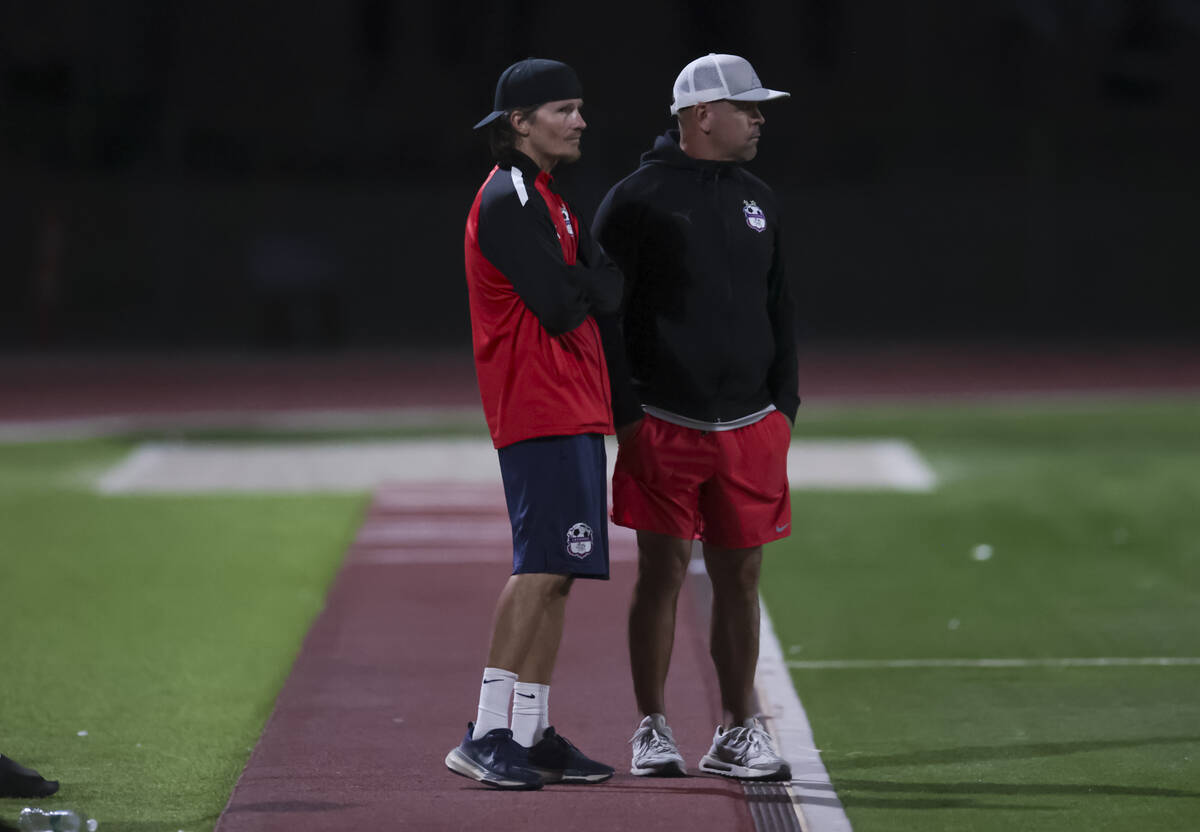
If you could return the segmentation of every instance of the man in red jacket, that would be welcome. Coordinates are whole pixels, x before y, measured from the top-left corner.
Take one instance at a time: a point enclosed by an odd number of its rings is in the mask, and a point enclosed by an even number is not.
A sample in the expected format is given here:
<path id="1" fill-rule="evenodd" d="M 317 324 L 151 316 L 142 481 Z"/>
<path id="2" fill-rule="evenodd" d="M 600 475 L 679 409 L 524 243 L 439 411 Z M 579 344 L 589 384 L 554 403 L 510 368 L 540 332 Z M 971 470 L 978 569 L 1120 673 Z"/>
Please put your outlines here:
<path id="1" fill-rule="evenodd" d="M 486 130 L 497 163 L 478 192 L 466 224 L 465 255 L 475 359 L 485 415 L 498 455 L 513 532 L 513 573 L 498 599 L 477 714 L 461 744 L 448 753 L 445 764 L 454 772 L 498 788 L 530 789 L 554 782 L 595 783 L 611 778 L 614 769 L 587 758 L 549 725 L 549 685 L 562 633 L 567 595 L 574 578 L 608 579 L 606 462 L 602 435 L 613 433 L 608 373 L 598 317 L 613 316 L 621 303 L 622 279 L 556 189 L 550 173 L 557 165 L 580 157 L 582 89 L 573 70 L 561 62 L 530 58 L 506 68 L 497 85 L 494 111 L 475 126 Z"/>

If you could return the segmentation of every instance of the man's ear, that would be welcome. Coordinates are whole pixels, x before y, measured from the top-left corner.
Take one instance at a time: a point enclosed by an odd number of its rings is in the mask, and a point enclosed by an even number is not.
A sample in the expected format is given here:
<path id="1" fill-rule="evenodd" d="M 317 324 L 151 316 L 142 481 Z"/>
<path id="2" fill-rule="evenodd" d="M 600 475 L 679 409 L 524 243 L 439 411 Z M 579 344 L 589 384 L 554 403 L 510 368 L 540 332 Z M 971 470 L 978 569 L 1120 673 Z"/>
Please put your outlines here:
<path id="1" fill-rule="evenodd" d="M 523 116 L 519 110 L 513 110 L 508 116 L 510 124 L 516 134 L 522 137 L 528 137 L 531 129 L 530 124 L 531 120 Z"/>
<path id="2" fill-rule="evenodd" d="M 705 134 L 711 132 L 712 114 L 708 102 L 700 102 L 693 106 L 693 116 L 696 126 Z"/>

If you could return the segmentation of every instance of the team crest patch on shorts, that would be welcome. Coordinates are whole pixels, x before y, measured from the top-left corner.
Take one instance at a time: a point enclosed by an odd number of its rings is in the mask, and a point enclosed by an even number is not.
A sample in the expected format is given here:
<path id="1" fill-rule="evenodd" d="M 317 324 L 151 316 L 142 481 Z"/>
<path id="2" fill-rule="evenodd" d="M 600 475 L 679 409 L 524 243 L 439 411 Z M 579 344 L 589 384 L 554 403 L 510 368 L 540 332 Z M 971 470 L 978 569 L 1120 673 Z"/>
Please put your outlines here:
<path id="1" fill-rule="evenodd" d="M 767 225 L 765 214 L 754 200 L 743 200 L 743 210 L 747 225 L 757 232 L 761 232 L 765 230 Z"/>
<path id="2" fill-rule="evenodd" d="M 582 560 L 592 552 L 593 544 L 593 532 L 590 526 L 585 523 L 579 522 L 569 528 L 566 535 L 566 544 L 567 552 L 572 556 Z"/>

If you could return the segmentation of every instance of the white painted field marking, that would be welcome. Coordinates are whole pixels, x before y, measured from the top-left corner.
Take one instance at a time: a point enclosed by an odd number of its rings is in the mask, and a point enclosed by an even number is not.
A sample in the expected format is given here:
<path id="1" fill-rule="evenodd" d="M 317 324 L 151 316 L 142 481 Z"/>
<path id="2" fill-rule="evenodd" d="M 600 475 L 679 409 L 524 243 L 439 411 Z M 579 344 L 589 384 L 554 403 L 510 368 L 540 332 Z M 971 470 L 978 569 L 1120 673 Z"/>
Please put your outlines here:
<path id="1" fill-rule="evenodd" d="M 851 825 L 837 796 L 815 743 L 811 727 L 788 671 L 765 604 L 760 600 L 760 643 L 755 685 L 762 710 L 769 720 L 769 727 L 781 754 L 791 765 L 792 780 L 787 789 L 803 832 L 851 832 Z"/>
<path id="2" fill-rule="evenodd" d="M 156 442 L 143 444 L 101 478 L 97 486 L 103 494 L 152 493 L 353 491 L 372 490 L 384 482 L 499 483 L 499 467 L 495 449 L 487 438 L 318 442 Z M 788 455 L 789 480 L 794 489 L 875 489 L 926 491 L 934 487 L 937 478 L 911 446 L 901 440 L 830 441 L 794 440 Z M 609 438 L 606 446 L 610 479 L 616 456 L 615 440 Z"/>
<path id="3" fill-rule="evenodd" d="M 1024 658 L 941 659 L 855 660 L 816 660 L 812 661 L 788 660 L 786 666 L 792 669 L 819 670 L 900 669 L 973 668 L 1098 667 L 1175 666 L 1200 666 L 1200 657 L 1101 657 L 1097 658 L 1050 658 L 1034 659 Z"/>
<path id="4" fill-rule="evenodd" d="M 162 413 L 140 413 L 99 416 L 29 420 L 0 420 L 0 443 L 22 443 L 122 435 L 148 431 L 157 432 L 218 429 L 247 430 L 342 430 L 391 429 L 401 427 L 433 428 L 453 424 L 468 427 L 484 426 L 482 415 L 478 407 L 438 407 L 412 406 L 399 408 L 244 410 L 202 410 Z"/>
<path id="5" fill-rule="evenodd" d="M 116 493 L 137 490 L 137 485 L 145 479 L 153 476 L 153 472 L 163 465 L 161 448 L 152 444 L 143 444 L 135 449 L 127 458 L 103 476 L 99 483 L 99 490 L 105 493 Z"/>
<path id="6" fill-rule="evenodd" d="M 793 440 L 788 456 L 788 478 L 791 489 L 884 489 L 921 492 L 932 490 L 936 485 L 936 476 L 912 446 L 906 441 L 894 439 L 872 440 Z"/>
<path id="7" fill-rule="evenodd" d="M 150 443 L 140 446 L 132 455 L 101 478 L 99 488 L 103 493 L 245 491 L 369 491 L 384 482 L 421 482 L 431 480 L 464 483 L 499 482 L 500 474 L 496 453 L 487 439 L 444 439 L 346 442 L 304 442 L 232 443 L 228 442 Z"/>

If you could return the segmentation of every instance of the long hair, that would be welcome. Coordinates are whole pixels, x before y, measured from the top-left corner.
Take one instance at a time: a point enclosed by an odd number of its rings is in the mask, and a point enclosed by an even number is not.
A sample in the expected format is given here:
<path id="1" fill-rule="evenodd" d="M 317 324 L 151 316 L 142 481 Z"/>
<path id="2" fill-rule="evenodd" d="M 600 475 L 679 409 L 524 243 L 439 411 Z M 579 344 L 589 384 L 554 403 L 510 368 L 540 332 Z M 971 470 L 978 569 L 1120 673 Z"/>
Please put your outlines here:
<path id="1" fill-rule="evenodd" d="M 517 111 L 525 120 L 532 120 L 539 106 L 535 105 L 508 111 L 487 125 L 487 139 L 492 156 L 495 161 L 501 161 L 511 154 L 515 147 L 518 136 L 511 123 L 511 114 Z"/>

